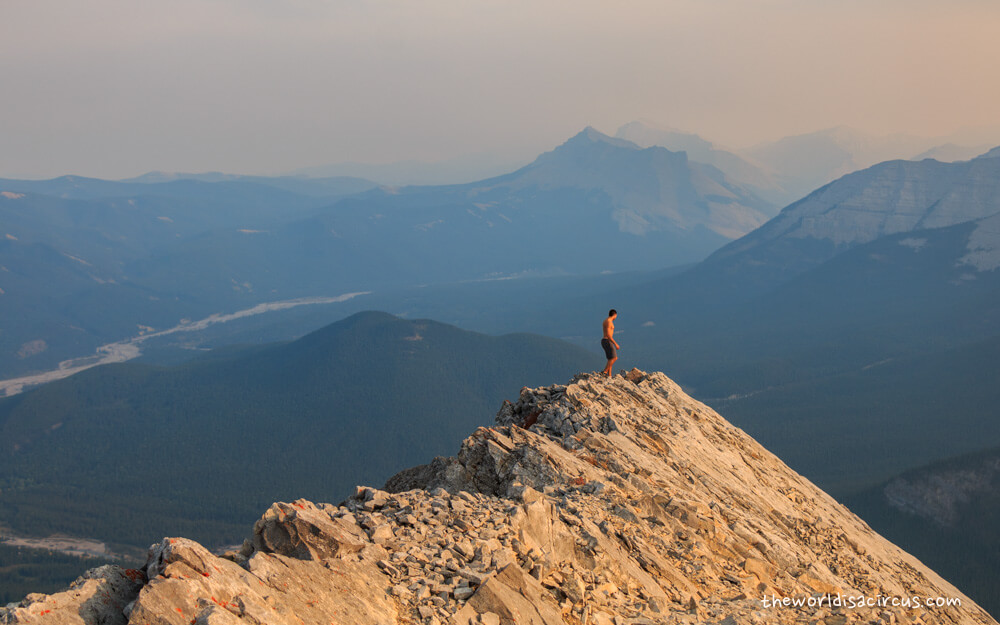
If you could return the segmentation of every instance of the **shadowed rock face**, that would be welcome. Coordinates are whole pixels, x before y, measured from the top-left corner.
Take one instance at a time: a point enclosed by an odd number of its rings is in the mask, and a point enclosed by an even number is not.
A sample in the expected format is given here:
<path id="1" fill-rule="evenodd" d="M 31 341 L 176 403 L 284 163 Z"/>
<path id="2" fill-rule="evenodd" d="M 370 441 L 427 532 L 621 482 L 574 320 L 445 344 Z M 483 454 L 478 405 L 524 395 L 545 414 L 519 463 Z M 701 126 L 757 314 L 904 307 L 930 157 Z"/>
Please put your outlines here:
<path id="1" fill-rule="evenodd" d="M 981 462 L 961 467 L 919 471 L 894 478 L 885 485 L 883 494 L 888 504 L 900 510 L 923 518 L 943 528 L 954 528 L 962 518 L 964 509 L 970 502 L 988 497 L 997 490 L 997 484 L 1000 479 L 1000 457 L 986 457 Z"/>
<path id="2" fill-rule="evenodd" d="M 633 371 L 610 380 L 591 374 L 579 375 L 568 384 L 522 391 L 519 399 L 500 408 L 496 427 L 476 430 L 454 458 L 440 458 L 392 477 L 383 490 L 364 488 L 340 506 L 302 501 L 272 505 L 241 550 L 219 557 L 186 539 L 167 539 L 153 546 L 143 574 L 149 579 L 121 594 L 119 621 L 79 620 L 78 604 L 39 595 L 3 612 L 2 622 L 48 623 L 113 622 L 164 624 L 286 623 L 633 624 L 656 623 L 996 623 L 978 606 L 911 556 L 873 532 L 867 525 L 709 408 L 687 396 L 664 374 Z M 771 605 L 772 600 L 807 601 L 828 593 L 845 605 Z M 960 606 L 942 607 L 891 605 L 928 598 L 958 599 Z M 881 605 L 857 606 L 862 597 Z"/>
<path id="3" fill-rule="evenodd" d="M 113 565 L 106 565 L 87 571 L 64 591 L 52 595 L 30 594 L 15 608 L 0 609 L 0 623 L 56 623 L 77 624 L 124 625 L 129 621 L 123 613 L 126 606 L 136 598 L 146 578 L 143 572 L 131 569 L 127 570 Z"/>

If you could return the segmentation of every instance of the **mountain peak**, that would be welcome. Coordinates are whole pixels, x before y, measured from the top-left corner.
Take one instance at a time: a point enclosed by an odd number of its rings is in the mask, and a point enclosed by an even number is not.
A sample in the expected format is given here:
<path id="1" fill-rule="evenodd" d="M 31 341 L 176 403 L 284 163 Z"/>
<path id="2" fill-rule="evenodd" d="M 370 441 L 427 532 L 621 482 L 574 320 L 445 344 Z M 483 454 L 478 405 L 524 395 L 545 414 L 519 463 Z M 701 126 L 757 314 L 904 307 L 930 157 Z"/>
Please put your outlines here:
<path id="1" fill-rule="evenodd" d="M 610 379 L 594 374 L 578 374 L 568 384 L 522 389 L 516 402 L 504 402 L 492 428 L 480 428 L 464 441 L 457 455 L 399 473 L 381 490 L 363 487 L 339 506 L 299 501 L 271 505 L 240 550 L 218 557 L 193 541 L 171 537 L 152 547 L 143 571 L 124 572 L 111 566 L 93 571 L 71 591 L 51 597 L 34 595 L 4 613 L 5 622 L 26 622 L 41 612 L 76 614 L 83 603 L 106 613 L 107 622 L 122 622 L 123 604 L 130 622 L 396 623 L 535 624 L 638 622 L 796 623 L 840 613 L 840 622 L 889 622 L 996 623 L 982 609 L 911 556 L 873 532 L 865 523 L 709 408 L 688 396 L 666 375 L 635 370 Z M 929 608 L 923 601 L 940 598 L 961 603 Z M 893 599 L 906 605 L 858 603 Z"/>
<path id="2" fill-rule="evenodd" d="M 637 150 L 641 148 L 633 142 L 626 140 L 609 136 L 597 130 L 591 126 L 587 126 L 585 129 L 572 137 L 556 150 L 565 147 L 600 143 L 612 145 L 617 147 Z"/>
<path id="3" fill-rule="evenodd" d="M 684 246 L 703 237 L 733 239 L 765 222 L 769 205 L 742 186 L 727 179 L 724 173 L 714 167 L 690 162 L 687 154 L 658 146 L 643 148 L 627 140 L 610 137 L 589 127 L 555 149 L 539 156 L 534 162 L 508 178 L 518 188 L 563 189 L 583 189 L 603 193 L 612 203 L 612 217 L 621 231 L 636 235 L 658 232 L 683 232 Z"/>

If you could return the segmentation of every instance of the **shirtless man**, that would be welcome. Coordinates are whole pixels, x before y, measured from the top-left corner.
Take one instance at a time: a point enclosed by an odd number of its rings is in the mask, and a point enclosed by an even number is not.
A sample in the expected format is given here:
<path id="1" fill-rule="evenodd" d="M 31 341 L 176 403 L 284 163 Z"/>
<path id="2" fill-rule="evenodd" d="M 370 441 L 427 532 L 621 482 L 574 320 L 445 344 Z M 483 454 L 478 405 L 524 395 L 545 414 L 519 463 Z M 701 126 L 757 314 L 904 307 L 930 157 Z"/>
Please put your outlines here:
<path id="1" fill-rule="evenodd" d="M 614 321 L 617 315 L 617 311 L 612 308 L 603 323 L 603 337 L 600 343 L 604 349 L 608 361 L 606 366 L 602 373 L 608 377 L 611 377 L 613 364 L 617 359 L 617 351 L 620 347 L 613 337 L 614 331 Z"/>

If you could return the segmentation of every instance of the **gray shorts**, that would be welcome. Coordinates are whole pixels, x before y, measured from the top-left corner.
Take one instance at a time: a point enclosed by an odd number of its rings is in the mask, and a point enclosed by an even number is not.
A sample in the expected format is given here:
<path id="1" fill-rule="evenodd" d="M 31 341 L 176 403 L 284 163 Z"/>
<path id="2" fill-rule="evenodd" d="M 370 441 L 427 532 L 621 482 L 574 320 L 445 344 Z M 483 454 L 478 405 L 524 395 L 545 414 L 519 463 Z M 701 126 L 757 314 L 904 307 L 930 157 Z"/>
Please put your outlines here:
<path id="1" fill-rule="evenodd" d="M 601 344 L 605 352 L 607 360 L 609 360 L 617 357 L 616 349 L 613 343 L 608 339 L 605 338 L 601 340 Z"/>

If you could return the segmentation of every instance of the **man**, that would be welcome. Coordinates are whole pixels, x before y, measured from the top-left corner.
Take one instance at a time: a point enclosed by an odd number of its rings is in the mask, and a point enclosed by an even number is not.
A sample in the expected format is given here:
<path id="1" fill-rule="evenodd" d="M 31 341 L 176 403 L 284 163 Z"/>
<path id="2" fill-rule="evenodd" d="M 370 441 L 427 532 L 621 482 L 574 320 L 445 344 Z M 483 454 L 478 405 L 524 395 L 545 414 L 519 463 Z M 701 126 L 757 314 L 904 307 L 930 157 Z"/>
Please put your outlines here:
<path id="1" fill-rule="evenodd" d="M 617 351 L 620 347 L 613 337 L 614 331 L 614 321 L 617 315 L 616 310 L 611 309 L 603 323 L 603 336 L 601 344 L 604 349 L 608 361 L 606 366 L 602 373 L 610 378 L 612 374 L 612 368 L 614 363 L 617 359 Z"/>

